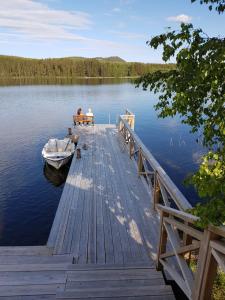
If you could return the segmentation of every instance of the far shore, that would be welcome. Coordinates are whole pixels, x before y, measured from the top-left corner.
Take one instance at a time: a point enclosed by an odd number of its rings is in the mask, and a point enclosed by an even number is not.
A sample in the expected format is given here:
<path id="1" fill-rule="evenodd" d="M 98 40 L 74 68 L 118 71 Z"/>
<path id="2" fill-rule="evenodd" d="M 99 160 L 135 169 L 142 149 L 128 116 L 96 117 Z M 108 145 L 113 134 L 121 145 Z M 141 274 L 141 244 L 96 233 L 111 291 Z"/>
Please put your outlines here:
<path id="1" fill-rule="evenodd" d="M 15 80 L 22 79 L 30 79 L 28 80 L 35 79 L 135 79 L 141 77 L 139 76 L 124 76 L 116 77 L 110 76 L 112 77 L 100 76 L 90 77 L 86 76 L 84 77 L 80 77 L 56 76 L 53 77 L 49 76 L 37 76 L 39 77 L 33 76 L 23 76 L 19 77 L 0 77 L 0 80 L 12 80 L 17 79 Z"/>

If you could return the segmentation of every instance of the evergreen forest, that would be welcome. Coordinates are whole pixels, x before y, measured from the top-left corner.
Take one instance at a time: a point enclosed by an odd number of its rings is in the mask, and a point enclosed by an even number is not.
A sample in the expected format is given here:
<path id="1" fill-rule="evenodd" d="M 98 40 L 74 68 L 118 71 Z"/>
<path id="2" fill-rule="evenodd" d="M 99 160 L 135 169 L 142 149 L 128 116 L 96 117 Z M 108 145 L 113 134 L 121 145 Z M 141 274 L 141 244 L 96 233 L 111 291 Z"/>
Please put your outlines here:
<path id="1" fill-rule="evenodd" d="M 11 78 L 52 78 L 63 77 L 68 78 L 91 77 L 113 77 L 117 78 L 122 77 L 137 77 L 149 72 L 151 73 L 158 70 L 163 71 L 167 71 L 175 68 L 175 65 L 171 64 L 157 64 L 133 62 L 127 62 L 118 57 L 99 58 L 101 57 L 93 58 L 74 57 L 58 58 L 35 59 L 12 56 L 6 56 L 0 55 L 0 79 Z"/>

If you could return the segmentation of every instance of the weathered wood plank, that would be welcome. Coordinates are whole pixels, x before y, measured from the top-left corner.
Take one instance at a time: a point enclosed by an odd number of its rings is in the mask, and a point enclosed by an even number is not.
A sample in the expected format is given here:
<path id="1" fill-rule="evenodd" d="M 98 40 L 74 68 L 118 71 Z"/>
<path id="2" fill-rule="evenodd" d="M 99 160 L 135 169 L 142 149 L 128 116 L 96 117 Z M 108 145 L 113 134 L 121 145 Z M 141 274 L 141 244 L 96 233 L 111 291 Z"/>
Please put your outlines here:
<path id="1" fill-rule="evenodd" d="M 151 280 L 147 279 L 134 279 L 114 280 L 104 280 L 104 282 L 103 282 L 99 280 L 95 281 L 93 277 L 93 281 L 68 281 L 66 285 L 66 290 L 73 289 L 84 289 L 101 288 L 107 289 L 113 287 L 117 287 L 124 288 L 132 286 L 147 286 L 164 285 L 165 283 L 163 278 L 152 278 Z"/>
<path id="2" fill-rule="evenodd" d="M 112 280 L 133 279 L 146 279 L 159 278 L 163 278 L 162 273 L 151 269 L 152 270 L 140 269 L 121 269 L 117 270 L 113 269 L 111 270 L 89 270 L 88 272 L 80 271 L 69 271 L 67 272 L 68 276 L 67 281 L 91 281 L 96 280 L 94 281 L 100 280 L 104 281 L 105 280 Z"/>
<path id="3" fill-rule="evenodd" d="M 96 183 L 94 193 L 95 191 L 96 203 L 96 210 L 97 216 L 96 214 L 97 220 L 96 222 L 97 226 L 97 258 L 97 263 L 104 263 L 105 261 L 105 239 L 104 230 L 103 209 L 103 196 L 104 198 L 103 189 L 105 188 L 102 184 L 102 150 L 103 152 L 102 145 L 102 139 L 101 134 L 102 136 L 101 126 L 98 126 L 96 133 L 96 149 L 97 153 L 96 160 L 95 165 L 96 163 Z"/>
<path id="4" fill-rule="evenodd" d="M 127 157 L 126 153 L 120 153 L 121 157 L 118 168 L 123 169 L 127 179 L 124 186 L 129 192 L 128 198 L 129 198 L 128 202 L 131 206 L 132 213 L 135 217 L 134 218 L 138 226 L 138 230 L 140 231 L 143 244 L 141 248 L 143 259 L 147 254 L 153 257 L 156 255 L 156 248 L 158 237 L 158 230 L 157 226 L 158 222 L 158 217 L 153 209 L 151 209 L 151 196 L 146 190 L 142 182 L 138 176 L 136 168 L 132 160 Z M 112 130 L 108 132 L 112 139 L 112 143 L 117 144 L 116 153 L 122 152 L 117 142 L 117 132 Z M 146 254 L 143 254 L 144 249 L 145 247 Z M 154 227 L 152 226 L 152 222 L 154 223 Z"/>
<path id="5" fill-rule="evenodd" d="M 69 192 L 72 187 L 70 183 L 71 183 L 73 172 L 76 166 L 77 170 L 82 170 L 82 160 L 76 160 L 74 156 L 70 167 L 70 168 L 65 185 L 63 191 L 56 213 L 53 223 L 48 240 L 47 245 L 56 248 L 56 243 L 59 238 L 58 237 L 59 233 L 61 232 L 62 220 L 63 217 L 66 212 L 67 204 L 68 206 L 67 196 Z M 79 176 L 79 172 L 78 171 L 77 176 Z"/>
<path id="6" fill-rule="evenodd" d="M 74 299 L 85 298 L 104 297 L 103 298 L 112 296 L 125 297 L 129 296 L 133 296 L 133 297 L 142 295 L 144 296 L 149 295 L 153 296 L 164 295 L 172 294 L 171 287 L 164 285 L 160 285 L 156 286 L 146 286 L 136 287 L 122 288 L 124 289 L 118 288 L 110 288 L 103 290 L 105 289 L 90 289 L 86 290 L 80 289 L 69 290 L 65 292 L 61 293 L 60 292 L 57 294 L 57 298 L 70 298 Z"/>
<path id="7" fill-rule="evenodd" d="M 122 228 L 115 215 L 119 215 L 119 209 L 117 203 L 118 198 L 114 187 L 114 181 L 115 171 L 114 167 L 112 163 L 112 159 L 110 150 L 109 150 L 107 142 L 108 137 L 106 134 L 106 137 L 103 142 L 104 142 L 103 146 L 105 150 L 104 153 L 104 159 L 103 161 L 105 165 L 104 172 L 105 170 L 106 186 L 107 186 L 108 200 L 107 198 L 108 203 L 105 203 L 105 211 L 107 211 L 107 215 L 109 216 L 111 228 L 112 240 L 114 252 L 114 260 L 116 264 L 120 264 L 123 263 L 124 259 L 124 255 L 126 255 L 127 254 L 123 252 L 122 243 L 124 243 Z"/>
<path id="8" fill-rule="evenodd" d="M 109 188 L 109 179 L 107 176 L 107 170 L 106 172 L 107 167 L 106 160 L 105 162 L 107 150 L 105 142 L 107 138 L 104 126 L 103 128 L 101 128 L 102 132 L 100 142 L 102 146 L 101 147 L 100 151 L 101 164 L 101 181 L 103 198 L 102 199 L 102 206 L 104 235 L 105 249 L 105 262 L 110 264 L 114 262 L 114 247 L 112 233 L 112 227 L 110 215 L 111 215 L 110 208 L 112 197 L 111 192 Z"/>
<path id="9" fill-rule="evenodd" d="M 0 286 L 9 285 L 21 285 L 44 284 L 61 283 L 65 283 L 66 278 L 65 273 L 66 272 L 58 271 L 43 271 L 35 272 L 37 271 L 32 271 L 26 272 L 28 271 L 21 272 L 23 271 L 20 271 L 16 272 L 0 272 Z"/>
<path id="10" fill-rule="evenodd" d="M 175 300 L 175 297 L 173 295 L 169 294 L 165 295 L 155 296 L 157 295 L 150 296 L 152 295 L 144 296 L 136 296 L 128 297 L 130 296 L 122 297 L 115 297 L 113 296 L 101 298 L 97 297 L 89 298 L 87 299 L 100 300 L 133 300 Z M 63 300 L 69 299 L 67 298 L 59 298 Z M 22 300 L 21 298 L 20 300 Z"/>
<path id="11" fill-rule="evenodd" d="M 0 258 L 0 266 L 3 265 L 7 264 L 8 265 L 13 264 L 11 265 L 26 264 L 48 264 L 67 263 L 72 263 L 72 256 L 68 255 L 51 255 L 47 256 L 35 255 L 1 255 Z"/>
<path id="12" fill-rule="evenodd" d="M 93 270 L 116 270 L 136 269 L 140 269 L 155 270 L 155 267 L 153 262 L 145 263 L 147 262 L 144 262 L 140 263 L 136 263 L 138 264 L 133 263 L 125 264 L 81 264 L 72 264 L 68 266 L 68 270 L 72 270 L 76 271 L 78 270 L 82 271 Z"/>
<path id="13" fill-rule="evenodd" d="M 121 193 L 121 204 L 123 205 L 124 209 L 125 224 L 127 229 L 129 240 L 131 250 L 132 260 L 140 260 L 145 259 L 146 253 L 141 251 L 143 250 L 142 243 L 142 239 L 139 230 L 138 225 L 139 221 L 134 208 L 134 204 L 132 200 L 133 200 L 129 192 L 127 185 L 127 179 L 126 172 L 124 175 L 124 171 L 126 171 L 126 168 L 123 168 L 123 156 L 121 160 L 121 154 L 116 146 L 116 140 L 112 138 L 112 136 L 108 134 L 111 145 L 110 145 L 113 150 L 114 158 L 114 163 L 115 167 L 118 171 L 118 179 L 120 183 L 123 187 L 123 193 Z M 126 157 L 125 159 L 130 159 Z"/>
<path id="14" fill-rule="evenodd" d="M 55 294 L 49 295 L 34 295 L 26 296 L 28 295 L 12 296 L 1 296 L 0 294 L 0 300 L 54 300 L 56 299 L 56 295 Z"/>
<path id="15" fill-rule="evenodd" d="M 96 217 L 97 214 L 96 209 L 96 198 L 94 194 L 95 183 L 96 177 L 96 171 L 94 167 L 95 165 L 96 157 L 97 153 L 96 148 L 96 131 L 94 126 L 92 130 L 93 133 L 90 147 L 92 147 L 92 153 L 91 151 L 92 159 L 91 171 L 92 183 L 92 193 L 90 201 L 90 218 L 88 232 L 88 254 L 87 252 L 88 257 L 87 259 L 88 263 L 93 263 L 94 265 L 97 261 L 97 250 L 96 247 L 97 241 L 96 231 L 97 233 L 96 226 L 97 222 Z"/>
<path id="16" fill-rule="evenodd" d="M 27 285 L 23 285 L 13 286 L 9 284 L 10 285 L 0 286 L 0 300 L 2 296 L 3 297 L 9 296 L 7 297 L 18 296 L 39 295 L 55 295 L 57 291 L 62 291 L 65 285 L 63 284 L 43 284 Z M 14 298 L 9 298 L 12 299 Z"/>
<path id="17" fill-rule="evenodd" d="M 5 246 L 1 246 L 0 249 L 0 256 L 3 255 L 42 255 L 52 255 L 52 249 L 51 247 L 43 246 Z"/>
<path id="18" fill-rule="evenodd" d="M 68 269 L 69 264 L 61 263 L 49 264 L 43 263 L 45 264 L 41 264 L 35 263 L 37 264 L 33 264 L 29 263 L 31 264 L 6 264 L 0 265 L 0 272 L 19 272 L 24 271 L 22 272 L 39 271 L 57 271 L 61 270 L 64 271 Z"/>

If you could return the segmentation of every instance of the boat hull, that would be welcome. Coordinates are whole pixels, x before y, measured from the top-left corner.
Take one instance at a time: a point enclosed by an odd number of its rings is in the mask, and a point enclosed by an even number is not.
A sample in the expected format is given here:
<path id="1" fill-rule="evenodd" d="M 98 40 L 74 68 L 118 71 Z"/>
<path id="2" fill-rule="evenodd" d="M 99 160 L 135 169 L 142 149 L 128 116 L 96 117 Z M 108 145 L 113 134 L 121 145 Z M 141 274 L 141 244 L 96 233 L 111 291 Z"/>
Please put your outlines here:
<path id="1" fill-rule="evenodd" d="M 72 156 L 71 154 L 71 156 L 58 160 L 54 160 L 47 158 L 45 158 L 46 163 L 47 163 L 53 167 L 58 170 L 59 169 L 64 165 L 66 165 L 70 160 Z"/>

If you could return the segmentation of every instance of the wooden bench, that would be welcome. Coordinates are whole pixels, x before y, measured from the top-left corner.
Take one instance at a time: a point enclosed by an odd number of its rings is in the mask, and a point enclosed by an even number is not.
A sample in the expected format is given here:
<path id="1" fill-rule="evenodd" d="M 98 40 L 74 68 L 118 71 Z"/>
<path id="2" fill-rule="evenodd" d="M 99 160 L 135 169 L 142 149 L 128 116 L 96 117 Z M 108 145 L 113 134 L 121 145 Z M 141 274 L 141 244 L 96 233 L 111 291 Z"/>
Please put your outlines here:
<path id="1" fill-rule="evenodd" d="M 85 124 L 94 124 L 94 116 L 78 115 L 73 115 L 73 117 L 74 125 Z"/>

